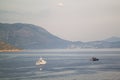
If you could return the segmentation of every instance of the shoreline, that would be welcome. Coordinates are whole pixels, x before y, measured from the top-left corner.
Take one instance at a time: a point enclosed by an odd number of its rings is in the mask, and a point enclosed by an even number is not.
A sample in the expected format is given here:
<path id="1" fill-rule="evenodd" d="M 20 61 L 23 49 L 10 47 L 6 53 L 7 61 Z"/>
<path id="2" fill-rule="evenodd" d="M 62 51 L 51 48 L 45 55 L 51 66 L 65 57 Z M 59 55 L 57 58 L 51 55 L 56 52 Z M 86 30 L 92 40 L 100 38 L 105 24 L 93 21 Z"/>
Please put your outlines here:
<path id="1" fill-rule="evenodd" d="M 20 52 L 24 50 L 22 50 L 14 49 L 16 50 L 0 50 L 0 52 Z"/>
<path id="2" fill-rule="evenodd" d="M 21 49 L 20 51 L 20 49 L 6 50 L 0 50 L 0 52 L 70 52 L 83 51 L 87 51 L 85 52 L 92 51 L 120 51 L 120 48 L 108 48 L 98 49 L 94 48 L 96 49 L 90 48 L 91 49 L 86 48 L 88 49 L 85 48 L 83 49 Z"/>
<path id="3" fill-rule="evenodd" d="M 90 51 L 120 51 L 120 48 L 110 48 L 96 49 L 91 49 L 93 48 L 89 49 L 84 49 L 86 48 L 82 49 L 25 49 L 21 51 L 26 52 L 70 52 L 83 51 L 87 51 L 85 52 Z"/>

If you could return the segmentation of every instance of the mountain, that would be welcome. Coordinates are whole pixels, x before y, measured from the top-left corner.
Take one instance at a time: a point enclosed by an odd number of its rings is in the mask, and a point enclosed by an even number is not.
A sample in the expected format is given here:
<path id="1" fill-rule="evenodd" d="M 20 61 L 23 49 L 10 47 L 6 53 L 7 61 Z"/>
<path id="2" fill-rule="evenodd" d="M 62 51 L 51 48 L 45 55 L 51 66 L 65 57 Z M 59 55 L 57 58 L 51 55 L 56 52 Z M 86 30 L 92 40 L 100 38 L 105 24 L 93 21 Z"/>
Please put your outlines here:
<path id="1" fill-rule="evenodd" d="M 120 37 L 116 37 L 115 36 L 108 38 L 102 41 L 111 42 L 120 42 Z"/>
<path id="2" fill-rule="evenodd" d="M 90 42 L 83 43 L 85 44 L 81 47 L 84 48 L 120 48 L 120 41 L 114 42 L 100 41 L 92 41 Z"/>
<path id="3" fill-rule="evenodd" d="M 64 48 L 68 46 L 71 42 L 69 41 L 64 40 L 55 36 L 56 35 L 53 35 L 46 30 L 39 26 L 34 25 L 30 24 L 26 24 L 18 23 L 12 24 L 0 23 L 0 40 L 1 40 L 12 45 L 22 49 L 44 49 L 59 48 Z"/>
<path id="4" fill-rule="evenodd" d="M 0 23 L 0 41 L 4 41 L 5 43 L 9 43 L 8 44 L 21 49 L 54 49 L 59 48 L 59 49 L 63 48 L 61 49 L 68 48 L 73 48 L 71 49 L 76 48 L 120 48 L 120 38 L 118 37 L 113 37 L 106 39 L 98 41 L 94 41 L 86 42 L 76 41 L 74 42 L 62 39 L 50 33 L 46 30 L 39 26 L 34 25 L 30 24 L 17 23 L 11 24 L 4 23 Z"/>
<path id="5" fill-rule="evenodd" d="M 103 40 L 97 41 L 93 41 L 82 43 L 80 46 L 79 44 L 79 48 L 120 48 L 120 38 L 118 37 L 111 37 Z"/>

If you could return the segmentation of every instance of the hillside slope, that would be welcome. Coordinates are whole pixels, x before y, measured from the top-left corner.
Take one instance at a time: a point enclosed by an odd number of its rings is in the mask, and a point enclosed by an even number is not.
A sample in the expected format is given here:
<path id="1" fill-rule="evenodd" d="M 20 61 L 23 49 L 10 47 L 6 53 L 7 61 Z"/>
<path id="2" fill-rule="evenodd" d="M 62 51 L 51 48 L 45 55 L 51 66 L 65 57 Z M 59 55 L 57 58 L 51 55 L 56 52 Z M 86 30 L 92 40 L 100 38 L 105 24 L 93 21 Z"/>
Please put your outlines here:
<path id="1" fill-rule="evenodd" d="M 0 23 L 0 40 L 4 41 L 8 43 L 10 43 L 10 44 L 23 49 L 46 49 L 51 48 L 49 49 L 54 48 L 63 48 L 68 47 L 66 46 L 72 42 L 68 41 L 67 41 L 57 37 L 53 35 L 41 27 L 40 26 L 36 26 L 31 24 L 24 24 L 20 23 L 10 24 L 6 24 Z"/>

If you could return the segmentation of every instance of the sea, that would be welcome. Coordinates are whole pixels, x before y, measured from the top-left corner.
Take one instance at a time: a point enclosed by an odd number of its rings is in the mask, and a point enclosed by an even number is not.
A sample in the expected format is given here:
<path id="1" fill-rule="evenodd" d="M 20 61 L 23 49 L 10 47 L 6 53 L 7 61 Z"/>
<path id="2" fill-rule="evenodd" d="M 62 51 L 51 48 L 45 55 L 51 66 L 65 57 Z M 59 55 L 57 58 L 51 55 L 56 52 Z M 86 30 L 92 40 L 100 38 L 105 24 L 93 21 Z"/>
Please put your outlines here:
<path id="1" fill-rule="evenodd" d="M 120 71 L 120 49 L 54 49 L 52 50 L 27 50 L 19 52 L 0 52 L 0 80 L 57 80 L 57 78 L 59 78 L 63 77 L 64 80 L 65 80 L 64 77 L 70 77 L 78 75 L 93 74 L 97 74 L 97 72 L 102 71 L 107 71 L 105 72 L 114 71 Z M 38 59 L 42 57 L 46 62 L 47 60 L 47 63 L 43 65 L 37 65 L 35 64 Z M 99 61 L 93 61 L 89 60 L 93 57 L 95 57 L 99 59 Z M 76 80 L 78 79 L 73 79 Z"/>

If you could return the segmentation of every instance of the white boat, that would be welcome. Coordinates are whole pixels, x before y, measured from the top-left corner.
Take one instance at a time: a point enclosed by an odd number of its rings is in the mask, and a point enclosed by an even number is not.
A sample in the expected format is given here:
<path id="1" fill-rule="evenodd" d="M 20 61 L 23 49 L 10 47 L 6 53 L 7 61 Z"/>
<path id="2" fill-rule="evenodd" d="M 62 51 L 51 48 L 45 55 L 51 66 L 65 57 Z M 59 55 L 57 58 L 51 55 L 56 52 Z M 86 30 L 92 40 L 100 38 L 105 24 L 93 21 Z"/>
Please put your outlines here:
<path id="1" fill-rule="evenodd" d="M 47 63 L 44 59 L 40 58 L 37 62 L 36 60 L 36 65 L 43 65 Z"/>

